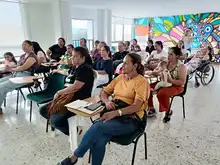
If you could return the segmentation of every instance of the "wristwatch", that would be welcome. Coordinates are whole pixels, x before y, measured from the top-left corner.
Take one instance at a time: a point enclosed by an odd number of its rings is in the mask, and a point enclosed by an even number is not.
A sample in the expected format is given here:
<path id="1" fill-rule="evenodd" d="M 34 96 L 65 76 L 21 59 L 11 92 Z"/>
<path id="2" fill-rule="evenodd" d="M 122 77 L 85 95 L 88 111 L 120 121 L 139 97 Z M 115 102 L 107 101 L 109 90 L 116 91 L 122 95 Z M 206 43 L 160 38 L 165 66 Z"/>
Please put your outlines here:
<path id="1" fill-rule="evenodd" d="M 122 116 L 122 111 L 120 109 L 118 110 L 119 116 Z"/>

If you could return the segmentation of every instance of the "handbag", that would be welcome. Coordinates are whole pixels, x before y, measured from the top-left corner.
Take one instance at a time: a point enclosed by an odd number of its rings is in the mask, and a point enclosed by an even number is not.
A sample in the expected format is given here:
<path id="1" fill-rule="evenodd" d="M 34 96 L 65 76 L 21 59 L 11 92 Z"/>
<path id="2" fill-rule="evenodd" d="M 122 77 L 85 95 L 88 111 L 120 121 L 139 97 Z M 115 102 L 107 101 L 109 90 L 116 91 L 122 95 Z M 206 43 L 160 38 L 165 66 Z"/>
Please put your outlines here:
<path id="1" fill-rule="evenodd" d="M 145 129 L 147 121 L 147 116 L 145 111 L 144 110 L 144 114 L 143 118 L 140 118 L 136 113 L 120 116 L 114 118 L 114 119 L 124 123 L 134 122 L 141 132 L 143 132 Z M 129 105 L 130 107 L 130 105 L 120 100 L 113 100 L 113 101 L 116 105 L 116 110 L 128 107 Z M 105 107 L 103 111 L 100 114 L 100 116 L 102 116 L 106 113 L 114 110 L 109 110 Z"/>
<path id="2" fill-rule="evenodd" d="M 73 98 L 74 94 L 76 91 L 71 92 L 73 93 L 68 94 L 60 95 L 56 98 L 50 103 L 47 105 L 49 106 L 47 106 L 49 110 L 48 111 L 48 117 L 50 118 L 53 114 L 60 113 L 64 113 L 68 111 L 65 105 L 71 102 Z"/>

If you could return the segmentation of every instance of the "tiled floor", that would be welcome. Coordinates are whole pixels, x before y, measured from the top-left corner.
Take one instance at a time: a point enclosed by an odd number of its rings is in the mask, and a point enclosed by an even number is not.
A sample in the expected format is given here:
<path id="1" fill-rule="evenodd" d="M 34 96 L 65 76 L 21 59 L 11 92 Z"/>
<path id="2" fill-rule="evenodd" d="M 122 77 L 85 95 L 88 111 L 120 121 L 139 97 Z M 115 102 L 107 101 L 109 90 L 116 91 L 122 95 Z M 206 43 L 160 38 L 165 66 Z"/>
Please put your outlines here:
<path id="1" fill-rule="evenodd" d="M 186 97 L 186 118 L 184 121 L 182 115 L 181 99 L 175 99 L 173 106 L 174 114 L 170 124 L 164 124 L 161 122 L 163 115 L 159 113 L 156 118 L 149 118 L 147 130 L 148 138 L 148 160 L 144 160 L 144 156 L 143 139 L 140 139 L 137 150 L 136 163 L 138 165 L 220 165 L 220 101 L 219 97 L 220 85 L 220 72 L 219 67 L 216 67 L 216 73 L 215 78 L 212 83 L 207 86 L 202 86 L 198 88 L 193 88 L 193 82 L 189 82 L 189 85 Z M 29 110 L 28 101 L 20 103 L 19 114 L 15 115 L 15 95 L 13 93 L 8 95 L 7 102 L 7 107 L 4 111 L 4 115 L 0 117 L 0 165 L 56 165 L 57 162 L 71 153 L 67 137 L 59 133 L 56 137 L 52 136 L 51 133 L 45 134 L 45 120 L 40 117 L 37 106 L 34 108 L 33 119 L 31 123 L 29 121 Z M 126 147 L 122 147 L 115 144 L 107 145 L 107 151 L 104 163 L 104 165 L 129 165 L 131 160 L 133 150 L 132 145 Z M 84 159 L 84 164 L 87 164 L 87 158 Z"/>

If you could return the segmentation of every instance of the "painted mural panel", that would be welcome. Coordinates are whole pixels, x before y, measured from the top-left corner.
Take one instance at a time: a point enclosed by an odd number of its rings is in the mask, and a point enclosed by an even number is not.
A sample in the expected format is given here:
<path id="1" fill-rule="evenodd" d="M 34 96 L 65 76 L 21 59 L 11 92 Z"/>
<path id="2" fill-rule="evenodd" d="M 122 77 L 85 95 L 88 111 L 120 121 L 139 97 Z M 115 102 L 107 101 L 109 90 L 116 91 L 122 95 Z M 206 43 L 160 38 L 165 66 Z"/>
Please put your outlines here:
<path id="1" fill-rule="evenodd" d="M 215 54 L 220 54 L 220 13 L 201 13 L 199 14 L 193 14 L 174 16 L 161 17 L 147 18 L 135 19 L 136 25 L 136 36 L 141 35 L 142 35 L 142 29 L 146 29 L 144 28 L 139 28 L 140 26 L 144 26 L 149 29 L 148 30 L 148 37 L 152 38 L 154 41 L 159 40 L 163 41 L 164 45 L 169 47 L 174 45 L 180 40 L 181 40 L 184 34 L 184 30 L 187 28 L 191 28 L 192 30 L 194 39 L 191 46 L 193 48 L 199 48 L 199 47 L 204 45 L 211 46 L 213 49 Z M 149 24 L 144 24 L 143 21 L 144 20 Z"/>
<path id="2" fill-rule="evenodd" d="M 185 29 L 187 28 L 191 28 L 193 33 L 194 40 L 191 46 L 193 48 L 198 48 L 202 45 L 208 45 L 212 47 L 215 53 L 216 54 L 217 54 L 220 48 L 220 13 L 203 13 L 201 14 L 193 14 L 176 16 L 162 17 L 158 17 L 152 18 L 152 21 L 154 34 L 153 38 L 156 40 L 162 40 L 166 46 L 174 46 L 172 45 L 179 41 L 177 40 L 181 40 Z"/>

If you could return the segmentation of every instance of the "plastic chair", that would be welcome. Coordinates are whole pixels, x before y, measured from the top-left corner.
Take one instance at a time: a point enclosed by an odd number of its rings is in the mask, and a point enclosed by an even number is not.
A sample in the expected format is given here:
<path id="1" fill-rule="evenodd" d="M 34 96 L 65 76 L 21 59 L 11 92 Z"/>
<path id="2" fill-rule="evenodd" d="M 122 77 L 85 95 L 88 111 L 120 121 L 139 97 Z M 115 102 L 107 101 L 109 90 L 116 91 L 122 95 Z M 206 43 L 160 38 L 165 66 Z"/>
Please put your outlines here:
<path id="1" fill-rule="evenodd" d="M 27 95 L 27 97 L 30 101 L 30 120 L 31 122 L 32 112 L 32 101 L 36 102 L 38 104 L 43 104 L 52 101 L 56 92 L 64 88 L 64 83 L 66 76 L 62 75 L 58 73 L 54 73 L 49 77 L 48 82 L 48 83 L 45 89 L 41 91 L 35 92 Z"/>
<path id="2" fill-rule="evenodd" d="M 181 97 L 182 99 L 183 114 L 183 118 L 185 118 L 185 101 L 184 97 L 186 93 L 187 89 L 188 82 L 189 78 L 189 77 L 187 74 L 186 81 L 184 86 L 184 90 L 181 94 L 177 95 L 171 97 L 171 100 L 169 110 L 165 113 L 167 114 L 165 115 L 170 114 L 170 110 L 173 102 L 173 99 L 176 97 Z"/>

